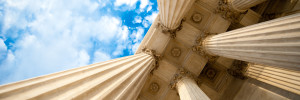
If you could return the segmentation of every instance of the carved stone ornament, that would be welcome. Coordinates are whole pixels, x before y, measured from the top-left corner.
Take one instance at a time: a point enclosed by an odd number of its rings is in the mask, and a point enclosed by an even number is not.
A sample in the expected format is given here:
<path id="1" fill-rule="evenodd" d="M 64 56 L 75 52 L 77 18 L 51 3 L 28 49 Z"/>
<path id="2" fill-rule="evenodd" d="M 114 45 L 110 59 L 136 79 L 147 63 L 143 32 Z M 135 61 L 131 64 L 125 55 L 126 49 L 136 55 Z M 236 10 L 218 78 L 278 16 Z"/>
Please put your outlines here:
<path id="1" fill-rule="evenodd" d="M 247 76 L 245 74 L 247 65 L 248 65 L 246 62 L 238 60 L 235 60 L 233 63 L 231 68 L 227 70 L 228 74 L 232 75 L 233 77 L 238 78 L 243 80 L 247 79 Z"/>
<path id="2" fill-rule="evenodd" d="M 151 83 L 149 87 L 149 91 L 152 93 L 157 93 L 158 92 L 160 88 L 158 83 L 154 82 L 152 83 Z"/>
<path id="3" fill-rule="evenodd" d="M 204 47 L 204 43 L 206 38 L 207 40 L 208 36 L 211 36 L 217 34 L 217 33 L 202 32 L 204 33 L 197 37 L 197 39 L 195 40 L 195 44 L 196 45 L 192 46 L 192 51 L 196 52 L 198 54 L 203 56 L 209 60 L 211 62 L 215 62 L 218 57 L 216 56 L 211 55 L 208 53 L 206 51 Z"/>
<path id="4" fill-rule="evenodd" d="M 142 50 L 142 52 L 146 53 L 146 54 L 150 55 L 154 58 L 155 62 L 154 67 L 151 71 L 150 73 L 153 74 L 153 71 L 159 67 L 159 60 L 161 60 L 161 56 L 155 53 L 157 52 L 154 50 L 148 49 L 144 47 Z"/>
<path id="5" fill-rule="evenodd" d="M 231 6 L 230 2 L 229 2 L 225 0 L 220 0 L 217 8 L 215 11 L 215 13 L 221 14 L 223 18 L 230 21 L 234 23 L 238 23 L 240 18 L 240 16 L 242 13 L 246 13 L 245 11 L 243 12 L 239 11 L 235 9 Z"/>
<path id="6" fill-rule="evenodd" d="M 196 13 L 192 15 L 192 18 L 193 22 L 197 23 L 201 22 L 202 18 L 201 14 Z"/>
<path id="7" fill-rule="evenodd" d="M 176 87 L 176 85 L 182 78 L 187 77 L 194 79 L 198 84 L 200 81 L 197 77 L 197 76 L 193 74 L 187 70 L 183 68 L 179 68 L 178 71 L 174 76 L 169 85 L 171 89 L 175 89 Z"/>
<path id="8" fill-rule="evenodd" d="M 175 39 L 176 35 L 176 32 L 181 30 L 182 28 L 182 24 L 185 20 L 186 19 L 182 19 L 180 25 L 175 29 L 171 29 L 167 27 L 160 23 L 157 24 L 159 28 L 163 29 L 162 30 L 162 33 L 170 33 L 170 37 L 173 39 Z"/>
<path id="9" fill-rule="evenodd" d="M 171 52 L 172 56 L 175 57 L 179 57 L 181 55 L 181 51 L 180 48 L 176 48 L 176 47 L 172 49 Z"/>
<path id="10" fill-rule="evenodd" d="M 206 72 L 206 76 L 211 79 L 213 79 L 215 77 L 217 72 L 213 69 L 208 69 Z"/>

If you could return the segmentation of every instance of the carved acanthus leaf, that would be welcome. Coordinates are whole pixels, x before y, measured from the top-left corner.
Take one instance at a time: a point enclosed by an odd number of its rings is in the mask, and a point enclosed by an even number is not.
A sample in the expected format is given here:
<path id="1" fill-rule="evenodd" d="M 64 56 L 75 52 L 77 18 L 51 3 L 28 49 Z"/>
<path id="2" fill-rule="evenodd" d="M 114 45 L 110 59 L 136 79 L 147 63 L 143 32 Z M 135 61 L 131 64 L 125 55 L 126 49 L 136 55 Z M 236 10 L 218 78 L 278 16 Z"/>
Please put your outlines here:
<path id="1" fill-rule="evenodd" d="M 182 78 L 187 77 L 194 79 L 197 83 L 201 81 L 197 78 L 198 77 L 187 70 L 183 68 L 179 68 L 177 73 L 173 76 L 173 78 L 170 83 L 169 85 L 171 89 L 175 89 L 176 87 L 176 85 Z"/>
<path id="2" fill-rule="evenodd" d="M 240 15 L 246 12 L 247 11 L 238 11 L 238 10 L 233 8 L 230 3 L 229 1 L 225 0 L 220 0 L 217 8 L 215 11 L 215 13 L 221 14 L 223 18 L 230 21 L 234 23 L 238 23 L 240 18 Z"/>
<path id="3" fill-rule="evenodd" d="M 154 67 L 151 71 L 150 73 L 153 74 L 153 71 L 159 67 L 159 59 L 160 61 L 162 57 L 161 56 L 161 55 L 156 54 L 156 51 L 154 50 L 148 49 L 144 47 L 142 50 L 142 52 L 146 53 L 146 54 L 150 55 L 154 58 L 155 62 Z"/>
<path id="4" fill-rule="evenodd" d="M 238 60 L 235 60 L 233 63 L 231 68 L 227 70 L 228 74 L 229 74 L 236 78 L 243 79 L 241 80 L 247 79 L 247 76 L 245 74 L 247 65 L 248 65 L 246 62 Z"/>
<path id="5" fill-rule="evenodd" d="M 206 51 L 204 47 L 205 43 L 204 45 L 205 39 L 206 39 L 210 36 L 215 35 L 218 33 L 201 32 L 204 33 L 197 37 L 197 39 L 195 40 L 195 44 L 192 48 L 192 51 L 196 52 L 196 53 L 205 57 L 210 61 L 208 62 L 213 62 L 219 57 L 211 55 L 207 52 Z"/>
<path id="6" fill-rule="evenodd" d="M 175 39 L 176 35 L 176 32 L 181 30 L 182 28 L 182 24 L 185 20 L 186 19 L 182 19 L 180 24 L 177 28 L 173 29 L 171 29 L 167 27 L 160 23 L 157 24 L 160 29 L 161 27 L 162 33 L 170 33 L 170 37 L 173 39 Z"/>

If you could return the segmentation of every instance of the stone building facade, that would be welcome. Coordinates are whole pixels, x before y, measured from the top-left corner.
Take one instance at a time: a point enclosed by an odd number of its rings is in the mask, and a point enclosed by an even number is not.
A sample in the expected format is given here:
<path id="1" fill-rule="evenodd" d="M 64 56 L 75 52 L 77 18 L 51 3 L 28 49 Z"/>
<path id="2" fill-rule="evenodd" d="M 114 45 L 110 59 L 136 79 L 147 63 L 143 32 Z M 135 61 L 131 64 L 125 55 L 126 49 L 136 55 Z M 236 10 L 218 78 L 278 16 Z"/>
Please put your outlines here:
<path id="1" fill-rule="evenodd" d="M 57 100 L 76 99 L 131 100 L 207 100 L 273 100 L 300 99 L 300 12 L 300 1 L 296 0 L 157 0 L 159 10 L 159 14 L 147 33 L 135 54 L 131 56 L 115 59 L 69 70 L 55 73 L 1 86 L 0 87 L 0 99 L 7 100 L 38 99 L 52 99 Z"/>

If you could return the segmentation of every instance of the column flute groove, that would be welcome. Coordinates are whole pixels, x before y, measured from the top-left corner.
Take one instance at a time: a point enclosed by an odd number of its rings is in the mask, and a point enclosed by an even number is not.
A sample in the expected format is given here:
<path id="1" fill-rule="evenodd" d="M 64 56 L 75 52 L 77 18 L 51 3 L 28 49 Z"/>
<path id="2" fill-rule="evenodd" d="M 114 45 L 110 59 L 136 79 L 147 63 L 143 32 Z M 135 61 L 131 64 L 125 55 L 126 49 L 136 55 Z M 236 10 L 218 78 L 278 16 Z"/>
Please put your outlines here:
<path id="1" fill-rule="evenodd" d="M 69 70 L 39 77 L 26 80 L 1 86 L 0 87 L 0 99 L 57 99 L 109 99 L 118 99 L 122 98 L 131 99 L 136 99 L 145 81 L 146 77 L 150 75 L 151 70 L 155 67 L 155 61 L 154 57 L 148 54 L 144 53 L 140 53 L 135 55 L 117 59 L 95 64 L 90 65 Z"/>
<path id="2" fill-rule="evenodd" d="M 248 66 L 247 73 L 246 71 L 247 76 L 259 81 L 266 83 L 279 88 L 295 93 L 299 95 L 300 93 L 300 71 L 292 70 L 281 68 L 270 66 L 255 64 L 249 64 Z"/>
<path id="3" fill-rule="evenodd" d="M 227 0 L 227 2 L 230 2 L 233 8 L 239 11 L 244 11 L 250 9 L 250 8 L 266 1 L 268 0 Z"/>
<path id="4" fill-rule="evenodd" d="M 180 99 L 183 100 L 211 100 L 207 96 L 198 86 L 195 80 L 192 79 L 188 77 L 183 77 L 185 78 L 180 79 L 180 81 L 178 81 L 177 86 L 177 90 L 180 96 Z"/>
<path id="5" fill-rule="evenodd" d="M 300 14 L 296 14 L 294 15 L 288 16 L 270 21 L 257 24 L 227 32 L 212 36 L 207 37 L 202 43 L 203 46 L 206 52 L 213 55 L 223 56 L 226 57 L 255 63 L 268 65 L 289 68 L 300 70 L 300 60 L 299 62 L 300 56 Z"/>
<path id="6" fill-rule="evenodd" d="M 159 27 L 161 27 L 163 33 L 170 33 L 170 37 L 173 38 L 177 37 L 176 36 L 176 32 L 180 30 L 181 30 L 182 26 L 183 18 L 185 15 L 189 10 L 192 6 L 194 4 L 195 0 L 157 0 L 159 11 L 160 9 L 159 16 Z"/>
<path id="7" fill-rule="evenodd" d="M 196 0 L 158 0 L 157 3 L 158 3 L 158 7 L 160 11 L 160 20 L 161 24 L 170 29 L 170 30 L 178 28 L 185 14 L 191 7 L 195 1 Z"/>

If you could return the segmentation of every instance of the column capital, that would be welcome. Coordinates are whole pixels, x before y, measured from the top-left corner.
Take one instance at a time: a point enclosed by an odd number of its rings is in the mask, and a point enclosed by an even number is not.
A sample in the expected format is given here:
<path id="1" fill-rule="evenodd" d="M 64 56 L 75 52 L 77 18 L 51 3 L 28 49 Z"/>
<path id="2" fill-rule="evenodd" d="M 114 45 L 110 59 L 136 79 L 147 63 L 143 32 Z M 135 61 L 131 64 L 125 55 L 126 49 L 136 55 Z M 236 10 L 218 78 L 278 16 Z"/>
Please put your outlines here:
<path id="1" fill-rule="evenodd" d="M 199 80 L 195 75 L 188 71 L 183 68 L 179 68 L 177 72 L 177 74 L 175 74 L 173 79 L 170 84 L 171 88 L 172 89 L 176 88 L 177 92 L 179 93 L 180 97 L 181 100 L 210 100 L 210 98 L 200 89 L 199 85 L 198 85 L 200 81 Z"/>
<path id="2" fill-rule="evenodd" d="M 212 33 L 204 31 L 205 32 L 201 32 L 204 33 L 200 35 L 196 38 L 195 43 L 195 44 L 196 45 L 192 46 L 192 51 L 197 53 L 198 54 L 202 55 L 203 56 L 209 60 L 210 62 L 214 62 L 218 57 L 215 55 L 214 55 L 206 50 L 205 49 L 206 40 L 211 37 L 217 34 L 218 33 Z"/>
<path id="3" fill-rule="evenodd" d="M 237 9 L 233 6 L 232 5 L 230 1 L 226 0 L 222 1 L 224 0 L 220 0 L 218 4 L 218 6 L 216 10 L 214 12 L 222 15 L 223 18 L 232 22 L 239 22 L 239 18 L 241 14 L 246 12 L 248 10 L 239 10 Z"/>
<path id="4" fill-rule="evenodd" d="M 243 10 L 239 9 L 233 5 L 233 2 L 236 0 L 220 0 L 219 3 L 219 4 L 222 3 L 227 5 L 231 8 L 230 9 L 236 12 L 244 12 L 248 10 Z"/>
<path id="5" fill-rule="evenodd" d="M 169 28 L 164 25 L 163 24 L 160 20 L 157 24 L 157 28 L 160 28 L 162 31 L 162 33 L 169 33 L 171 38 L 174 39 L 176 38 L 176 32 L 181 30 L 183 26 L 182 27 L 182 23 L 186 20 L 183 18 L 180 23 L 177 27 L 178 28 L 173 29 Z"/>
<path id="6" fill-rule="evenodd" d="M 145 48 L 145 46 L 142 50 L 142 52 L 146 54 L 151 55 L 154 60 L 155 60 L 154 64 L 154 68 L 152 69 L 150 73 L 153 74 L 153 71 L 159 67 L 159 60 L 161 60 L 162 56 L 157 54 L 156 55 L 156 51 L 151 49 Z"/>
<path id="7" fill-rule="evenodd" d="M 173 78 L 170 83 L 170 87 L 171 89 L 175 89 L 176 88 L 178 83 L 182 80 L 186 78 L 188 78 L 196 81 L 197 83 L 200 82 L 196 75 L 193 74 L 187 70 L 183 68 L 179 68 L 177 72 L 173 77 Z"/>
<path id="8" fill-rule="evenodd" d="M 232 75 L 233 77 L 238 78 L 242 80 L 248 79 L 247 78 L 247 76 L 245 74 L 247 67 L 249 63 L 243 61 L 237 60 L 236 59 L 233 63 L 231 68 L 229 69 L 227 69 L 228 74 Z"/>
<path id="9" fill-rule="evenodd" d="M 165 32 L 169 32 L 171 37 L 174 38 L 176 37 L 176 31 L 180 30 L 182 26 L 183 25 L 181 25 L 184 20 L 183 20 L 186 13 L 190 10 L 193 5 L 195 1 L 196 0 L 157 0 L 158 8 L 160 12 L 158 18 L 159 16 L 160 25 L 163 26 L 163 33 Z"/>

